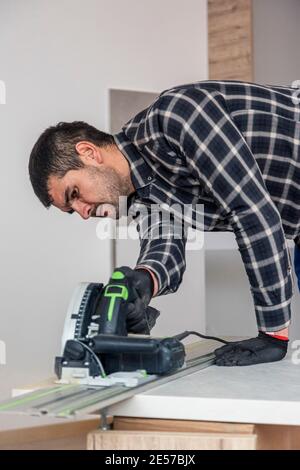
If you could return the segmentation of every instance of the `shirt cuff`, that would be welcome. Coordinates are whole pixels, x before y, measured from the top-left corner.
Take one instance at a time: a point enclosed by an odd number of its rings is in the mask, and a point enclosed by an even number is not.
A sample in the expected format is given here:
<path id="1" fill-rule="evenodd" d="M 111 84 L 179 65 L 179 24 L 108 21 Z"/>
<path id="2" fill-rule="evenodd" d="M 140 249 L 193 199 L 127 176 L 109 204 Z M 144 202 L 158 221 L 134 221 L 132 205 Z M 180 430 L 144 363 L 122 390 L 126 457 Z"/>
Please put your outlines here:
<path id="1" fill-rule="evenodd" d="M 145 262 L 137 265 L 136 268 L 143 267 L 143 268 L 147 268 L 155 275 L 157 283 L 157 291 L 155 295 L 160 295 L 168 292 L 172 292 L 172 290 L 167 288 L 170 283 L 169 280 L 169 274 L 164 264 L 156 260 L 152 259 L 147 259 Z"/>
<path id="2" fill-rule="evenodd" d="M 134 268 L 137 269 L 143 269 L 147 271 L 151 276 L 153 283 L 153 290 L 152 297 L 156 296 L 159 287 L 158 286 L 158 281 L 156 276 L 152 270 L 147 266 L 143 265 L 138 265 Z"/>
<path id="3" fill-rule="evenodd" d="M 291 300 L 288 300 L 278 305 L 266 306 L 255 306 L 255 311 L 258 327 L 259 330 L 265 332 L 273 332 L 284 329 L 290 324 L 291 320 Z"/>

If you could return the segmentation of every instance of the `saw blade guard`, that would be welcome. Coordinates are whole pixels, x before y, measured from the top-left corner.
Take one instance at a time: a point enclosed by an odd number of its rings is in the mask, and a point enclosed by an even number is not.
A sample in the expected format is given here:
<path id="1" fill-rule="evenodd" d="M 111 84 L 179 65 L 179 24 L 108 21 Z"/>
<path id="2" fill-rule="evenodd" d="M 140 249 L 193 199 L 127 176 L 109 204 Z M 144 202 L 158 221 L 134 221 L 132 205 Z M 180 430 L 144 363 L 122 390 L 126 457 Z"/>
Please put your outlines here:
<path id="1" fill-rule="evenodd" d="M 102 296 L 103 290 L 103 284 L 97 283 L 81 282 L 75 289 L 71 298 L 68 308 L 63 330 L 61 349 L 61 353 L 62 355 L 66 344 L 68 340 L 92 337 L 98 333 L 99 325 L 97 321 L 99 316 L 96 312 L 97 307 Z"/>

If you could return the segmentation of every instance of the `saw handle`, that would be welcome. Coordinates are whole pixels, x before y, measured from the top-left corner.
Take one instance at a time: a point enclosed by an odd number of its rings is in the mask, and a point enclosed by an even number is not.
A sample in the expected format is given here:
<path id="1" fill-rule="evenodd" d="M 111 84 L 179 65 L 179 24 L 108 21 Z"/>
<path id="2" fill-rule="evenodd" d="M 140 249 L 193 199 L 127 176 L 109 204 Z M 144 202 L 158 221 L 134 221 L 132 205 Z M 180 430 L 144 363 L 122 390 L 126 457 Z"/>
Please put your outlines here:
<path id="1" fill-rule="evenodd" d="M 113 273 L 109 283 L 105 286 L 103 294 L 97 309 L 100 315 L 99 328 L 99 334 L 103 334 L 127 336 L 126 319 L 126 304 L 129 294 L 126 279 L 119 278 Z"/>
<path id="2" fill-rule="evenodd" d="M 96 311 L 100 316 L 98 334 L 111 335 L 127 336 L 127 330 L 140 334 L 150 334 L 151 329 L 154 327 L 156 320 L 160 313 L 153 307 L 147 306 L 145 310 L 141 299 L 140 302 L 140 311 L 131 313 L 128 308 L 137 299 L 141 296 L 137 291 L 135 284 L 129 280 L 132 278 L 126 274 L 125 268 L 121 268 L 114 271 L 108 284 L 104 287 L 102 296 Z M 142 323 L 143 328 L 137 329 L 135 323 Z M 131 318 L 133 313 L 135 318 Z M 148 278 L 148 273 L 146 277 Z"/>

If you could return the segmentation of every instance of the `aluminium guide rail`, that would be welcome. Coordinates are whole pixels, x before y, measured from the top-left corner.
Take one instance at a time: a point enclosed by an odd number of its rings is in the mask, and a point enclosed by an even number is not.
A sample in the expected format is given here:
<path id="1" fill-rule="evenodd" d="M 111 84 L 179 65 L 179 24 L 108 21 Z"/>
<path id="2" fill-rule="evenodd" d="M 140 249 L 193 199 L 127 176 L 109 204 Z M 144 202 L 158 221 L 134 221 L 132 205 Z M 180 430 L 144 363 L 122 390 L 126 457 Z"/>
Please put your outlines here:
<path id="1" fill-rule="evenodd" d="M 192 359 L 187 361 L 185 367 L 166 376 L 150 376 L 145 383 L 140 384 L 135 387 L 126 387 L 123 385 L 116 385 L 105 387 L 97 387 L 73 384 L 59 384 L 55 386 L 39 389 L 0 403 L 0 413 L 11 413 L 24 414 L 34 416 L 40 416 L 69 418 L 81 416 L 100 411 L 112 405 L 125 400 L 137 394 L 180 378 L 194 373 L 213 365 L 215 361 L 215 357 L 213 353 L 209 353 Z"/>

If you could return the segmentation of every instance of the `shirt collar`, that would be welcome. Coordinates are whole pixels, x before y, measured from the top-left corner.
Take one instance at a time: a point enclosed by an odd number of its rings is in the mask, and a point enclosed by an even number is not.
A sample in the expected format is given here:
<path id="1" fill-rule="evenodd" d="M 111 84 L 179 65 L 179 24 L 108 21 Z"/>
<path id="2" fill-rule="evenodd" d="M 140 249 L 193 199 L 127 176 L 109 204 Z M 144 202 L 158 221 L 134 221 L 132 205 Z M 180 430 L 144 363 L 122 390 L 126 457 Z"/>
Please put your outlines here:
<path id="1" fill-rule="evenodd" d="M 153 180 L 153 171 L 149 165 L 146 162 L 142 155 L 137 148 L 128 138 L 123 131 L 122 131 L 117 134 L 113 135 L 114 140 L 117 146 L 127 160 L 130 166 L 132 182 L 136 190 L 144 187 L 150 184 Z"/>

